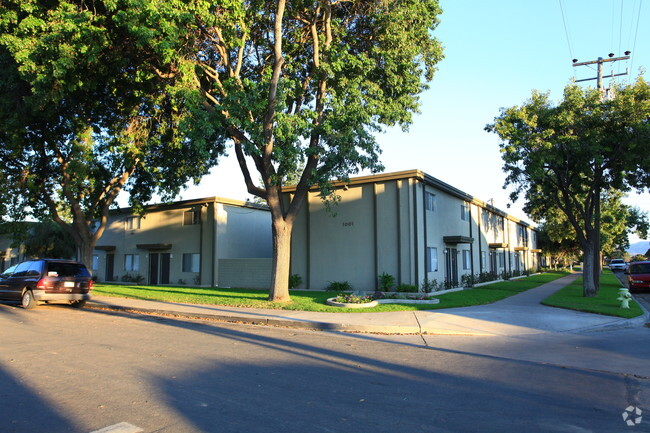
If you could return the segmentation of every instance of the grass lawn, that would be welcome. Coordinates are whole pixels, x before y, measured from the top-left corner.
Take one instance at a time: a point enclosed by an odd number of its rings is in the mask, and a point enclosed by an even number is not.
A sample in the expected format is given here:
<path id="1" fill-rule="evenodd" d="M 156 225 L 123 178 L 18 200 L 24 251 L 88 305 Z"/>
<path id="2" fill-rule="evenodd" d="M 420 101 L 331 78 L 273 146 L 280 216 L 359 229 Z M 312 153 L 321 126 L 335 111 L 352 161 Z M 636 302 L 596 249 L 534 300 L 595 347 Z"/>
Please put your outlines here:
<path id="1" fill-rule="evenodd" d="M 630 309 L 624 309 L 620 308 L 621 302 L 617 300 L 618 296 L 618 290 L 623 286 L 615 275 L 610 271 L 605 270 L 602 274 L 600 284 L 600 288 L 596 297 L 586 299 L 583 295 L 582 278 L 578 278 L 571 284 L 561 289 L 543 301 L 542 304 L 557 307 L 592 313 L 614 316 L 625 318 L 632 318 L 643 314 L 642 308 L 633 300 L 630 300 Z"/>
<path id="2" fill-rule="evenodd" d="M 274 304 L 266 300 L 268 293 L 262 290 L 187 287 L 169 286 L 150 286 L 107 284 L 96 284 L 93 293 L 102 296 L 111 296 L 179 303 L 220 305 L 237 307 L 278 309 L 325 312 L 376 312 L 422 310 L 427 310 L 487 304 L 513 295 L 549 282 L 567 274 L 561 273 L 547 273 L 516 280 L 498 282 L 477 288 L 435 296 L 442 301 L 438 304 L 384 304 L 368 309 L 344 309 L 326 305 L 326 299 L 337 296 L 338 292 L 302 291 L 291 291 L 292 302 L 287 304 Z"/>

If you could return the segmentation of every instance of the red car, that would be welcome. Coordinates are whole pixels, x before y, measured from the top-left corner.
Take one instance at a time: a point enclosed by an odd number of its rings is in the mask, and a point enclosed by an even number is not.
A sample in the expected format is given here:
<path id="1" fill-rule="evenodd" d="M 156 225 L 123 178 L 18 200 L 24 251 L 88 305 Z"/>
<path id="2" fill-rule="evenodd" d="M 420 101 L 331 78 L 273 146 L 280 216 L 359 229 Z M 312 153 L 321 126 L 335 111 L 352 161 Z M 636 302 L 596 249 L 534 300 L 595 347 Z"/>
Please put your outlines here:
<path id="1" fill-rule="evenodd" d="M 628 268 L 625 272 L 627 275 L 629 286 L 630 291 L 635 290 L 646 290 L 650 289 L 650 261 L 642 261 L 638 262 L 634 262 L 630 263 Z"/>

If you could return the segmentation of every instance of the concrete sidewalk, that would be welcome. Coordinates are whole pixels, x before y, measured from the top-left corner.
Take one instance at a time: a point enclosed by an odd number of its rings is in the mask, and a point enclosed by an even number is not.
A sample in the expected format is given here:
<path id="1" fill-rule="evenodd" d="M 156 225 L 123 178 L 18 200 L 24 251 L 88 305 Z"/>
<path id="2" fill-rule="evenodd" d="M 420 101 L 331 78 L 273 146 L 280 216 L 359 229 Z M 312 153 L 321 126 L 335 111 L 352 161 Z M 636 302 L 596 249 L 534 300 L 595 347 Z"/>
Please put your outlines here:
<path id="1" fill-rule="evenodd" d="M 644 325 L 649 314 L 633 319 L 623 319 L 544 306 L 539 302 L 577 278 L 577 273 L 488 305 L 428 311 L 410 311 L 375 313 L 330 313 L 229 307 L 225 306 L 182 304 L 122 298 L 96 296 L 87 304 L 87 308 L 164 315 L 178 317 L 275 326 L 303 329 L 351 332 L 399 334 L 493 335 L 508 336 L 547 333 L 575 333 L 608 328 L 622 328 Z"/>

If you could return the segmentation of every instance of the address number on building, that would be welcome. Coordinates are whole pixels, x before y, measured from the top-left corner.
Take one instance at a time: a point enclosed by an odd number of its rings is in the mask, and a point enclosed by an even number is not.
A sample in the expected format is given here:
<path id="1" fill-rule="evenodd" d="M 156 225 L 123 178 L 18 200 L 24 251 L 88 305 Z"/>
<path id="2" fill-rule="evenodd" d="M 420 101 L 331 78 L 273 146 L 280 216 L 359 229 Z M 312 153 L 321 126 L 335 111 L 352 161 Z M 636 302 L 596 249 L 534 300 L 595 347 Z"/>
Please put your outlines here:
<path id="1" fill-rule="evenodd" d="M 350 222 L 352 221 L 348 222 L 343 222 L 342 225 L 344 227 L 350 227 L 354 225 L 354 222 Z"/>

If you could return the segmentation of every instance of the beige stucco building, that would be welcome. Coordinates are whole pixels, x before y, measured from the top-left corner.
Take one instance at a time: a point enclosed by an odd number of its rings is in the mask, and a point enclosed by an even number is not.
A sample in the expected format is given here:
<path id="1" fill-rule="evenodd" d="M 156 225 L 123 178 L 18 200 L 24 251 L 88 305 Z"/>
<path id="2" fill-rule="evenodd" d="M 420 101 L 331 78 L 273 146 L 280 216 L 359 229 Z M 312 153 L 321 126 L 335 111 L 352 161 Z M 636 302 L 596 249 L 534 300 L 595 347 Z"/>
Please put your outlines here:
<path id="1" fill-rule="evenodd" d="M 425 281 L 456 286 L 460 285 L 464 275 L 476 275 L 489 272 L 499 275 L 513 275 L 537 269 L 540 251 L 537 247 L 536 231 L 530 225 L 419 170 L 400 172 L 353 178 L 346 184 L 338 183 L 336 192 L 342 200 L 328 213 L 316 190 L 311 191 L 294 227 L 292 241 L 291 273 L 300 275 L 303 282 L 301 288 L 322 289 L 334 281 L 346 281 L 358 290 L 372 290 L 378 287 L 378 275 L 384 273 L 394 276 L 398 284 L 412 284 L 421 287 Z M 295 189 L 287 188 L 286 193 L 291 194 Z"/>
<path id="2" fill-rule="evenodd" d="M 144 284 L 179 284 L 228 287 L 232 286 L 267 288 L 270 280 L 272 246 L 270 214 L 266 207 L 251 203 L 213 197 L 204 199 L 180 201 L 169 204 L 148 206 L 142 216 L 133 213 L 130 208 L 121 209 L 111 213 L 106 229 L 96 245 L 93 260 L 93 273 L 101 281 L 122 281 L 126 279 L 138 279 Z"/>

